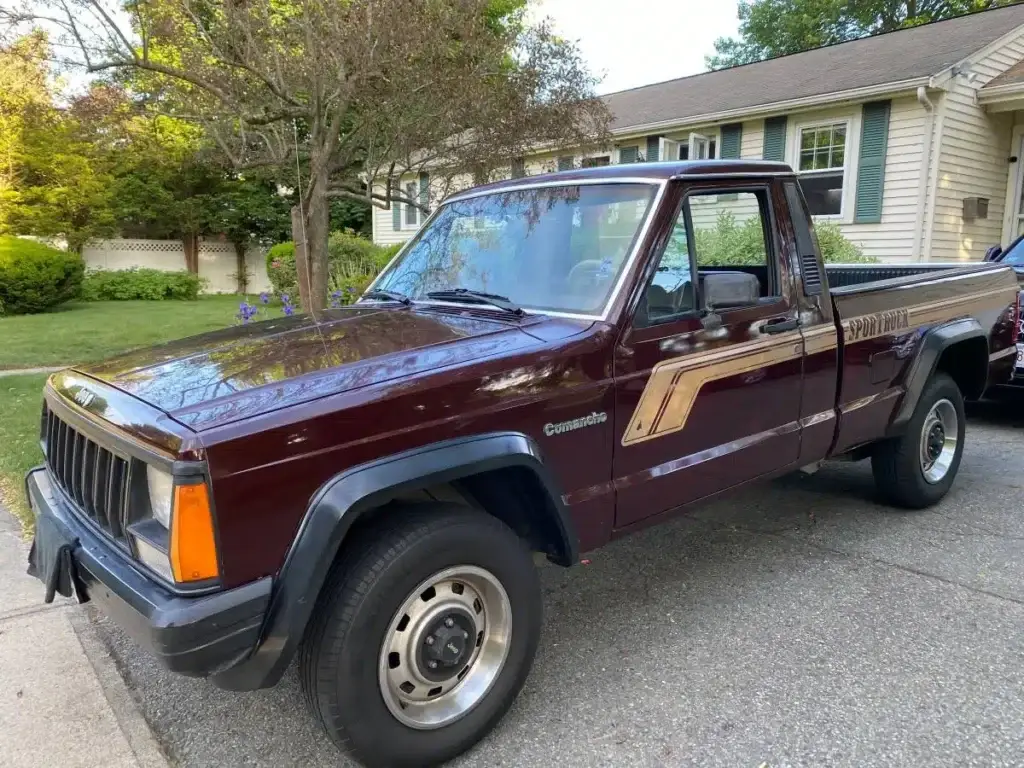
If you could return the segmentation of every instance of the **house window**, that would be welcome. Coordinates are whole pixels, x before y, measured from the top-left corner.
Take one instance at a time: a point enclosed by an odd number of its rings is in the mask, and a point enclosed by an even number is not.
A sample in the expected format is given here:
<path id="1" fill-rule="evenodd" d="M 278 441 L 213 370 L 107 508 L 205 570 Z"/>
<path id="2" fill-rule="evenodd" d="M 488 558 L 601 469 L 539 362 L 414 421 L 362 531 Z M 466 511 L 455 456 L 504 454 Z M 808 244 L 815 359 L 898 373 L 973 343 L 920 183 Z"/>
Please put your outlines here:
<path id="1" fill-rule="evenodd" d="M 604 155 L 606 156 L 588 157 L 582 159 L 581 166 L 583 168 L 599 167 L 608 166 L 610 163 L 610 156 Z"/>
<path id="2" fill-rule="evenodd" d="M 405 224 L 414 227 L 418 225 L 418 209 L 413 205 L 407 203 L 405 207 Z M 406 184 L 405 193 L 407 199 L 415 200 L 417 195 L 416 184 L 412 182 Z"/>
<path id="3" fill-rule="evenodd" d="M 842 211 L 846 156 L 847 124 L 843 122 L 802 128 L 800 132 L 799 157 L 798 164 L 799 180 L 811 214 L 817 216 L 839 216 Z"/>

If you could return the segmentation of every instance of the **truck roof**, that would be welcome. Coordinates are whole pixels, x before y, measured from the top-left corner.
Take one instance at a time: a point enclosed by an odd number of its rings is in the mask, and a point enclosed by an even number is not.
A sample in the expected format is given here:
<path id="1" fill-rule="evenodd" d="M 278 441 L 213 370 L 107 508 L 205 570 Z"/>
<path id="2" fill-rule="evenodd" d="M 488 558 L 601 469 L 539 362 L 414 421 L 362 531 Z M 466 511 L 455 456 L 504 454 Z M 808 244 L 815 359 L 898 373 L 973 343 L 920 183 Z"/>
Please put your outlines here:
<path id="1" fill-rule="evenodd" d="M 584 168 L 523 177 L 486 184 L 453 194 L 453 198 L 469 193 L 476 193 L 534 185 L 540 183 L 564 181 L 633 178 L 664 180 L 680 176 L 723 176 L 780 174 L 789 175 L 794 173 L 791 167 L 786 163 L 757 160 L 727 159 L 708 160 L 649 162 L 611 165 L 591 168 Z"/>

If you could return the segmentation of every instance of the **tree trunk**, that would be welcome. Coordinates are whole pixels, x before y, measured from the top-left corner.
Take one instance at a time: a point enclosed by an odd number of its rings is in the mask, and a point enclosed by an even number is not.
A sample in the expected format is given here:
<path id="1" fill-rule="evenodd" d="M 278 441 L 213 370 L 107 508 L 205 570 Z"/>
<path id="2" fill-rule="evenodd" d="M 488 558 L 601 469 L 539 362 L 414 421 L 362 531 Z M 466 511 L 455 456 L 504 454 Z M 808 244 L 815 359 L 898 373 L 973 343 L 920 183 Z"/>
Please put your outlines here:
<path id="1" fill-rule="evenodd" d="M 308 266 L 308 252 L 306 247 L 305 228 L 303 223 L 302 212 L 299 206 L 293 206 L 291 210 L 292 236 L 295 247 L 295 257 L 297 280 L 301 307 L 309 313 L 311 307 L 310 294 L 310 286 Z"/>
<path id="2" fill-rule="evenodd" d="M 232 244 L 234 245 L 236 256 L 236 270 L 237 288 L 236 292 L 239 294 L 247 294 L 249 281 L 245 259 L 246 248 L 245 244 L 236 242 Z"/>
<path id="3" fill-rule="evenodd" d="M 199 270 L 198 255 L 199 248 L 198 235 L 194 233 L 188 233 L 182 236 L 183 245 L 185 253 L 185 261 L 186 269 L 193 274 L 198 274 Z"/>
<path id="4" fill-rule="evenodd" d="M 303 293 L 303 308 L 316 316 L 327 306 L 327 291 L 329 272 L 328 254 L 329 222 L 329 200 L 327 196 L 327 179 L 325 175 L 314 184 L 309 199 L 304 201 L 305 251 L 308 273 L 306 286 L 300 286 L 300 290 L 305 287 L 309 296 Z M 296 253 L 298 258 L 298 239 Z"/>

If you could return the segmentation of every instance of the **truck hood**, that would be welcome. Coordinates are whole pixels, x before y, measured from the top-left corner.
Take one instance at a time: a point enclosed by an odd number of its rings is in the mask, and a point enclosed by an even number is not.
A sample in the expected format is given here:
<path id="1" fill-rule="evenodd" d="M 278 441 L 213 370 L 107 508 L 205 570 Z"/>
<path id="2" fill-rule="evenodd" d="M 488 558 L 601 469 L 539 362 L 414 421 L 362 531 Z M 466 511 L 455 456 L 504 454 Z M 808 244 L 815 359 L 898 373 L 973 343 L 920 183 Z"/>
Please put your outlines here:
<path id="1" fill-rule="evenodd" d="M 458 313 L 416 308 L 390 309 L 354 307 L 328 311 L 318 324 L 306 315 L 237 326 L 131 352 L 94 364 L 78 366 L 76 370 L 116 387 L 165 412 L 184 425 L 201 430 L 309 400 L 501 354 L 537 344 L 539 340 L 522 329 L 545 321 L 541 318 L 506 319 L 475 312 Z"/>

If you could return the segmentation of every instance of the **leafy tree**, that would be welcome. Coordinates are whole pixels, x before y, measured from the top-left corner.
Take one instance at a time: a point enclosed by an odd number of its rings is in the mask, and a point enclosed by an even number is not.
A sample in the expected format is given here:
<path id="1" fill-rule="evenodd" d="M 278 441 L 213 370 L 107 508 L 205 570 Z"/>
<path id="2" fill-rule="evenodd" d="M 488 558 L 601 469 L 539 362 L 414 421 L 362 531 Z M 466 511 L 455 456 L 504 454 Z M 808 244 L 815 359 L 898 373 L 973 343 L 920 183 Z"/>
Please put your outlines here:
<path id="1" fill-rule="evenodd" d="M 740 24 L 738 38 L 720 38 L 714 44 L 716 53 L 706 58 L 708 69 L 718 69 L 745 64 L 908 27 L 1011 4 L 1021 0 L 741 0 L 738 9 Z"/>
<path id="2" fill-rule="evenodd" d="M 249 174 L 244 176 L 225 179 L 214 202 L 214 206 L 208 213 L 208 226 L 212 232 L 224 234 L 235 246 L 238 284 L 240 294 L 248 291 L 248 273 L 245 261 L 245 254 L 249 247 L 270 245 L 289 238 L 291 225 L 290 216 L 291 199 L 279 195 L 274 184 L 260 175 Z"/>
<path id="3" fill-rule="evenodd" d="M 78 120 L 54 105 L 54 88 L 48 77 L 46 64 L 48 41 L 44 34 L 36 31 L 0 51 L 0 81 L 5 85 L 0 91 L 0 150 L 3 154 L 3 168 L 0 172 L 0 231 L 51 237 L 63 236 L 71 250 L 78 252 L 88 239 L 113 233 L 116 225 L 109 208 L 111 178 L 91 145 L 80 132 Z"/>
<path id="4" fill-rule="evenodd" d="M 237 169 L 266 168 L 277 183 L 297 189 L 300 203 L 298 235 L 306 237 L 311 276 L 304 306 L 315 311 L 326 305 L 327 244 L 331 198 L 355 199 L 386 208 L 397 202 L 423 207 L 418 195 L 408 198 L 398 183 L 403 174 L 429 170 L 436 186 L 475 168 L 488 172 L 541 143 L 582 146 L 604 137 L 609 116 L 575 47 L 553 33 L 547 23 L 528 24 L 521 0 L 257 0 L 216 4 L 202 0 L 130 0 L 125 24 L 117 0 L 34 0 L 18 10 L 0 10 L 0 18 L 15 26 L 44 17 L 61 32 L 62 50 L 77 51 L 77 63 L 94 73 L 128 72 L 157 109 L 201 123 Z"/>

